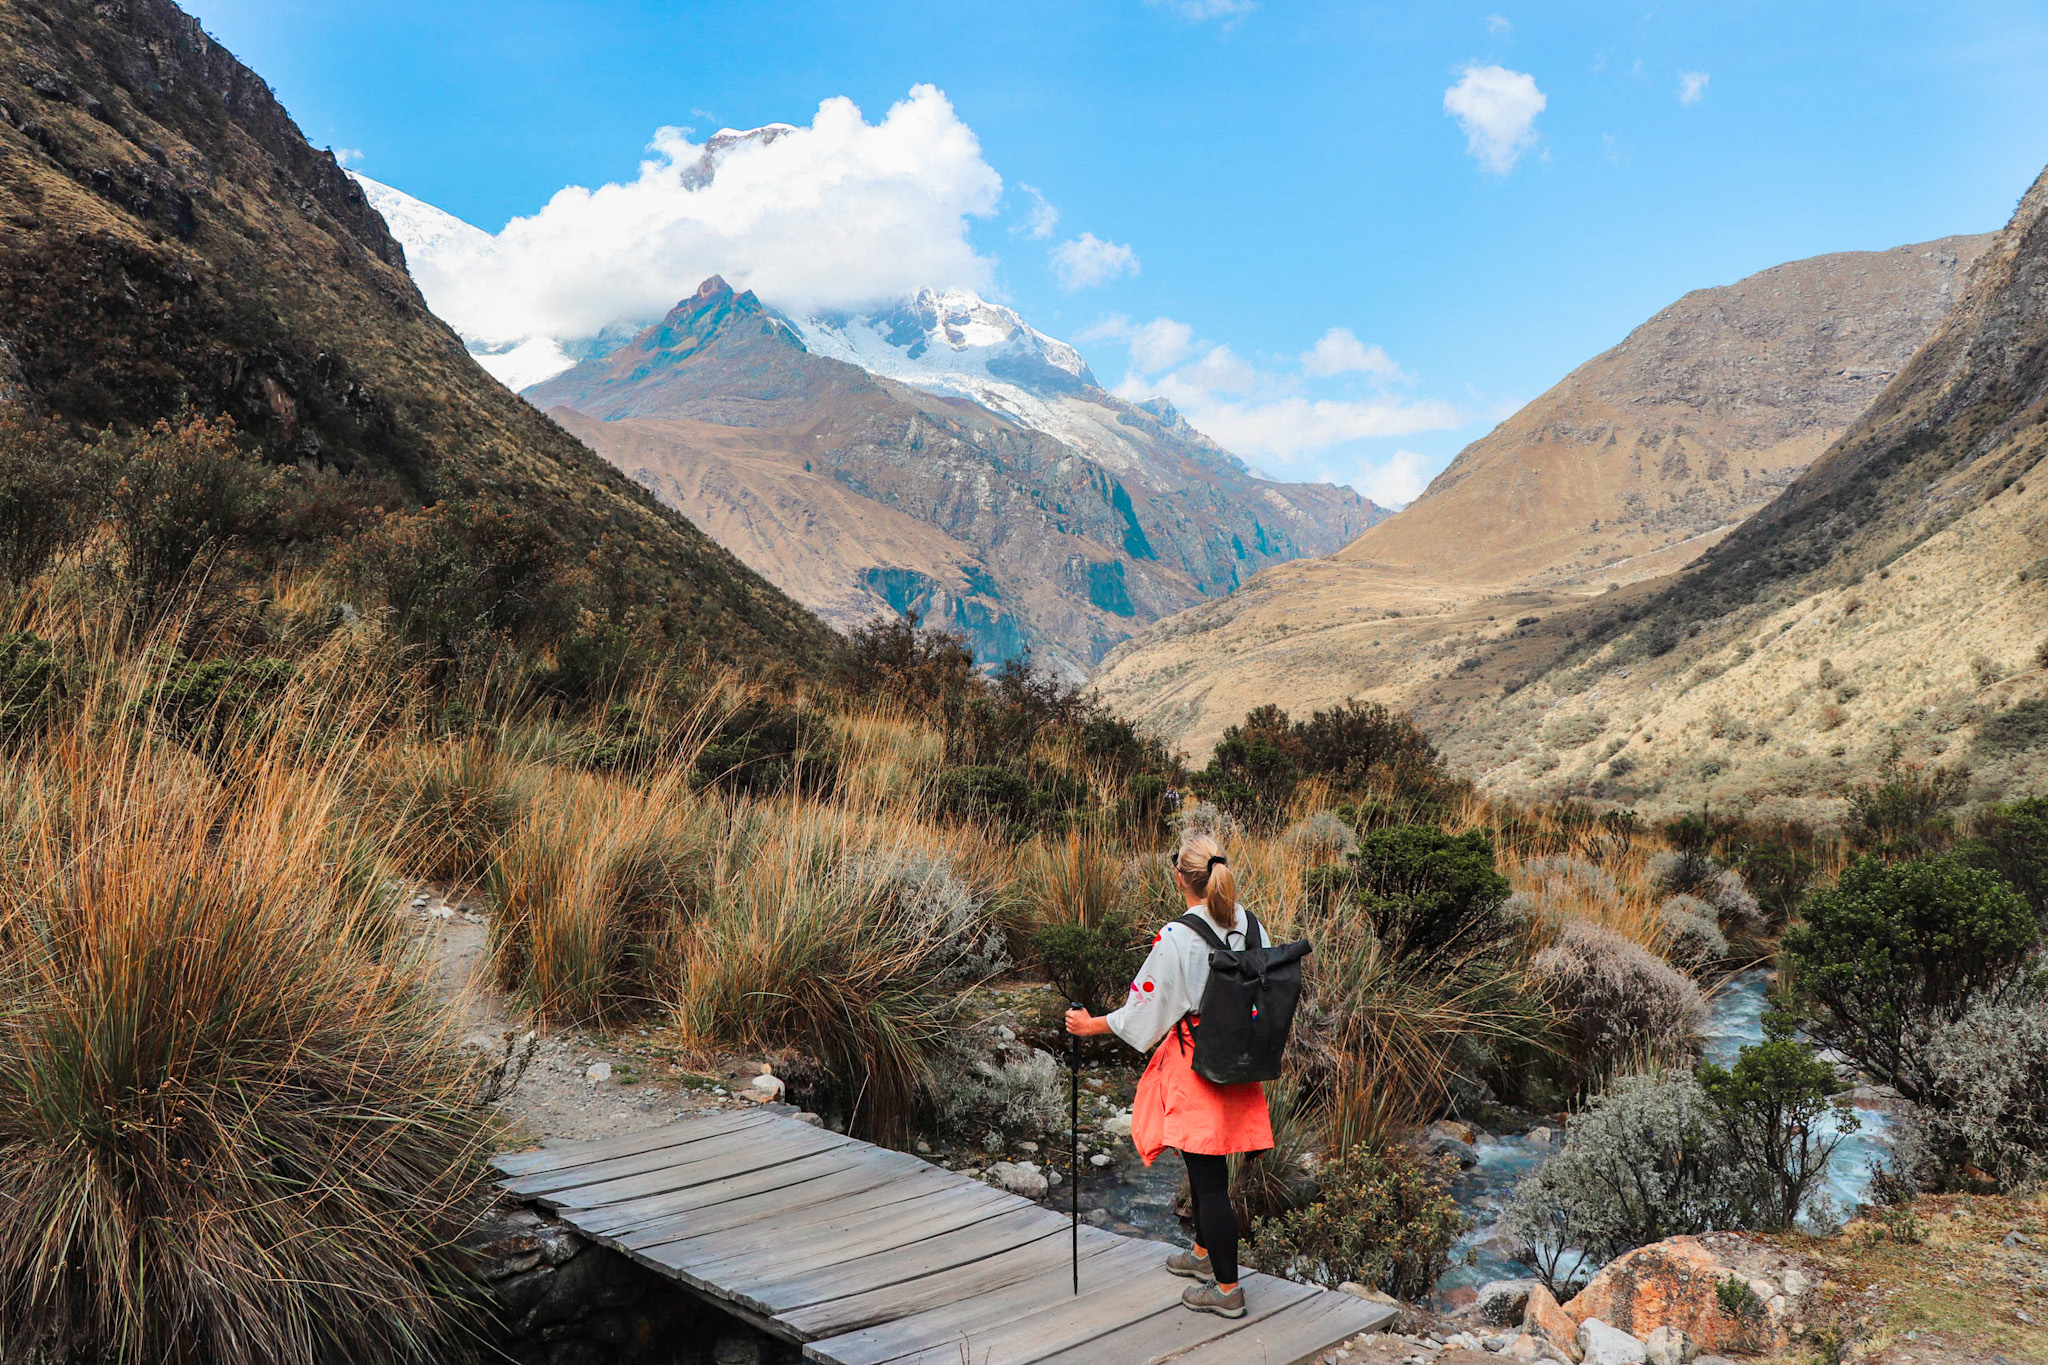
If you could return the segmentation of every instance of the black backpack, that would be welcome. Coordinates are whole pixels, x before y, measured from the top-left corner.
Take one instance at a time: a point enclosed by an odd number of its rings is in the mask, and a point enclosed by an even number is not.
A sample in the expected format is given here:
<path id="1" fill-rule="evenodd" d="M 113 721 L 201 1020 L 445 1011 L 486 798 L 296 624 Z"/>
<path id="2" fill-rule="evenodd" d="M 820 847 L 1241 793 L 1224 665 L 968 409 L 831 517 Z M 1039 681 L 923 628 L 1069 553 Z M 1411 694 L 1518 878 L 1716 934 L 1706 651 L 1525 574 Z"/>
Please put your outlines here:
<path id="1" fill-rule="evenodd" d="M 1215 1084 L 1226 1084 L 1277 1079 L 1301 990 L 1302 959 L 1313 950 L 1306 939 L 1272 947 L 1231 950 L 1202 916 L 1192 911 L 1180 920 L 1210 944 L 1210 974 L 1200 1005 L 1191 1065 L 1196 1073 Z M 1247 922 L 1247 944 L 1255 928 L 1263 941 L 1265 931 L 1248 909 L 1240 909 Z"/>

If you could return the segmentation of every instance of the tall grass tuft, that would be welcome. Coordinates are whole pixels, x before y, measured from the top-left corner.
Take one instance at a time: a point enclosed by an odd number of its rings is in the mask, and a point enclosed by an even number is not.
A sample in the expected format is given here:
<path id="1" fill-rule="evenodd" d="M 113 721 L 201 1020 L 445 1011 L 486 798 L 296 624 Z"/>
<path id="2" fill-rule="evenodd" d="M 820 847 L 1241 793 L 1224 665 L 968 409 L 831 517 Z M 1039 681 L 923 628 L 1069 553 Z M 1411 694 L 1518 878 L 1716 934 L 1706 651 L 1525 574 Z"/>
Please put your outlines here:
<path id="1" fill-rule="evenodd" d="M 405 833 L 401 842 L 406 870 L 420 878 L 462 884 L 481 877 L 495 848 L 516 822 L 522 805 L 514 780 L 514 767 L 487 737 L 473 735 L 395 746 L 369 774 L 382 824 Z"/>
<path id="2" fill-rule="evenodd" d="M 11 771 L 0 812 L 11 856 L 0 870 L 0 1356 L 140 1362 L 434 1361 L 460 1353 L 465 1312 L 451 1245 L 480 1189 L 486 1125 L 469 1103 L 470 1085 L 399 943 L 373 867 L 378 853 L 344 817 L 345 750 L 311 754 L 278 739 L 238 757 L 231 789 L 131 709 L 124 724 L 90 734 L 81 724 L 53 736 Z"/>
<path id="3" fill-rule="evenodd" d="M 680 967 L 682 938 L 709 897 L 712 857 L 722 838 L 717 804 L 691 797 L 686 769 L 670 769 L 637 783 L 581 773 L 555 773 L 537 782 L 533 799 L 491 858 L 486 886 L 494 909 L 490 939 L 493 968 L 499 983 L 545 1018 L 562 1022 L 615 1019 L 653 1004 Z"/>

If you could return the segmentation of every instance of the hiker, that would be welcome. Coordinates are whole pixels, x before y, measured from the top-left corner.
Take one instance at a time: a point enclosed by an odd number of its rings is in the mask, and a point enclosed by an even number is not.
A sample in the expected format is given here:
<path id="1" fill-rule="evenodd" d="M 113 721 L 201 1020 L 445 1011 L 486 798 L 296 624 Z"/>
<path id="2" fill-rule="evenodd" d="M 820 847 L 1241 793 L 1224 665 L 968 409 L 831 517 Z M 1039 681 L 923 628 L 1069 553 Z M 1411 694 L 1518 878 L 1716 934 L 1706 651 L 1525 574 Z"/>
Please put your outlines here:
<path id="1" fill-rule="evenodd" d="M 1142 1052 L 1156 1048 L 1138 1086 L 1132 1118 L 1132 1141 L 1148 1166 L 1168 1146 L 1181 1151 L 1192 1190 L 1196 1242 L 1190 1251 L 1173 1253 L 1165 1266 L 1171 1273 L 1200 1281 L 1181 1295 L 1186 1307 L 1235 1319 L 1245 1315 L 1245 1295 L 1238 1281 L 1236 1216 L 1229 1199 L 1228 1156 L 1270 1150 L 1273 1138 L 1264 1092 L 1257 1080 L 1218 1086 L 1194 1071 L 1192 1028 L 1199 1025 L 1199 1008 L 1210 974 L 1211 945 L 1193 926 L 1178 920 L 1163 926 L 1122 1007 L 1103 1017 L 1075 1008 L 1066 1014 L 1066 1029 L 1079 1036 L 1112 1033 Z M 1272 947 L 1261 925 L 1238 905 L 1235 877 L 1216 840 L 1198 834 L 1184 839 L 1174 858 L 1176 879 L 1190 913 L 1206 919 L 1219 941 L 1231 949 Z"/>

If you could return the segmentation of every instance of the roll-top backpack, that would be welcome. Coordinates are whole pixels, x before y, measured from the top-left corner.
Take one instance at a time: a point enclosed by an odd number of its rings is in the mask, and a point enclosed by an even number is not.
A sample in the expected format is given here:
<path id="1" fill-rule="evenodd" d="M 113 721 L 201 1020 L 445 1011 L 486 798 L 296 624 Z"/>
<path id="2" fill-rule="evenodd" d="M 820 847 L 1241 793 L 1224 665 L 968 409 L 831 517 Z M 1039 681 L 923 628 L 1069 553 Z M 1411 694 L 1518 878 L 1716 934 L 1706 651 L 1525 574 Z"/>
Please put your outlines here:
<path id="1" fill-rule="evenodd" d="M 1210 974 L 1200 1005 L 1198 1026 L 1194 1028 L 1192 1070 L 1212 1083 L 1227 1084 L 1278 1079 L 1282 1072 L 1282 1059 L 1300 997 L 1302 961 L 1313 949 L 1306 939 L 1271 947 L 1231 949 L 1202 916 L 1191 912 L 1180 920 L 1210 945 Z M 1262 941 L 1267 935 L 1249 910 L 1240 908 L 1247 922 L 1247 944 L 1256 928 Z"/>

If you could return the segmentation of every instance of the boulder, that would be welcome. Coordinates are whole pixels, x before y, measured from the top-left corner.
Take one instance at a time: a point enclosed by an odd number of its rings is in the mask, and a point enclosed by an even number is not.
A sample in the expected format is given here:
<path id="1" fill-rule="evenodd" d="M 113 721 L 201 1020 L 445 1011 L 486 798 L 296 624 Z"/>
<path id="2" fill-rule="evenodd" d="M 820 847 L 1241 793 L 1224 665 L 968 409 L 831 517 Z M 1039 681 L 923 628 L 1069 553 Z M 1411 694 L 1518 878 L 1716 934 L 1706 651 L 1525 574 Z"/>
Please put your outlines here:
<path id="1" fill-rule="evenodd" d="M 1647 1350 L 1644 1342 L 1595 1318 L 1588 1318 L 1579 1324 L 1576 1342 L 1583 1365 L 1645 1365 Z"/>
<path id="2" fill-rule="evenodd" d="M 1517 1325 L 1522 1321 L 1532 1289 L 1536 1288 L 1536 1281 L 1521 1279 L 1489 1282 L 1479 1288 L 1476 1301 L 1476 1311 L 1480 1320 L 1488 1325 L 1502 1327 Z"/>
<path id="3" fill-rule="evenodd" d="M 1048 1180 L 1032 1162 L 1015 1163 L 1000 1160 L 987 1170 L 986 1179 L 1008 1192 L 1032 1199 L 1044 1198 L 1050 1188 Z"/>
<path id="4" fill-rule="evenodd" d="M 1691 1365 L 1698 1353 L 1698 1348 L 1683 1330 L 1667 1325 L 1658 1327 L 1649 1333 L 1645 1341 L 1646 1359 L 1647 1365 Z"/>
<path id="5" fill-rule="evenodd" d="M 1479 1158 L 1474 1141 L 1474 1131 L 1467 1125 L 1445 1120 L 1440 1120 L 1429 1125 L 1422 1136 L 1422 1144 L 1430 1154 L 1447 1156 L 1454 1160 L 1461 1169 L 1470 1169 L 1478 1164 Z"/>
<path id="6" fill-rule="evenodd" d="M 1564 1309 L 1577 1322 L 1595 1319 L 1642 1339 L 1664 1326 L 1685 1334 L 1698 1350 L 1726 1350 L 1756 1354 L 1778 1354 L 1789 1349 L 1789 1327 L 1803 1295 L 1820 1281 L 1819 1269 L 1789 1253 L 1733 1232 L 1674 1237 L 1634 1250 L 1604 1267 Z"/>
<path id="7" fill-rule="evenodd" d="M 1550 1291 L 1540 1283 L 1531 1287 L 1521 1326 L 1541 1343 L 1549 1343 L 1565 1354 L 1575 1357 L 1578 1324 L 1558 1303 Z"/>
<path id="8" fill-rule="evenodd" d="M 1100 1126 L 1103 1131 L 1117 1137 L 1128 1140 L 1131 1136 L 1132 1116 L 1129 1111 L 1120 1111 L 1102 1121 Z"/>

